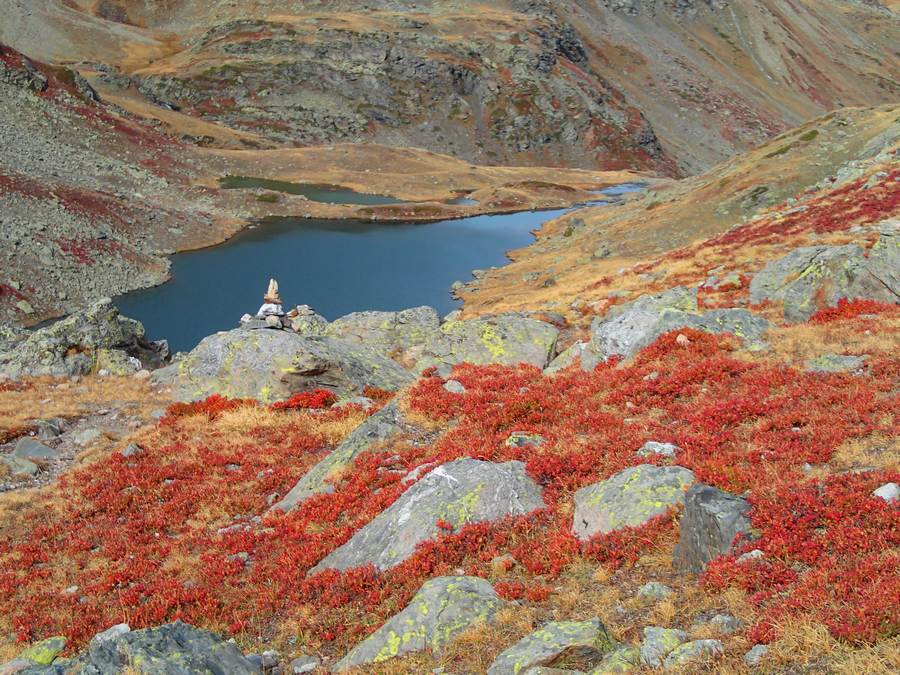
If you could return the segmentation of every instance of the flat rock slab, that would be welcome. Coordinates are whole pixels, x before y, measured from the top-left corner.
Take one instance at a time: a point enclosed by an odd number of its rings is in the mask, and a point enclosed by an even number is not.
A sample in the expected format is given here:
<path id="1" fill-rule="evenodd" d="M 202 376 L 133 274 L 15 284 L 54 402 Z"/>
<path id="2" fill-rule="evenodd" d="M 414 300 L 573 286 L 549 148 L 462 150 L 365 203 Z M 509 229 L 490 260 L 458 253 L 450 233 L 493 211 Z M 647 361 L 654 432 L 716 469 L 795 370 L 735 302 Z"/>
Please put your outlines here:
<path id="1" fill-rule="evenodd" d="M 615 642 L 598 618 L 585 621 L 568 621 L 552 622 L 526 636 L 498 656 L 488 670 L 488 675 L 518 675 L 538 666 L 550 666 L 563 660 L 583 663 L 588 668 L 598 664 L 606 653 L 610 652 L 615 646 Z"/>
<path id="2" fill-rule="evenodd" d="M 305 499 L 315 494 L 331 492 L 333 487 L 327 482 L 329 478 L 345 467 L 351 464 L 356 458 L 377 444 L 381 443 L 402 432 L 411 425 L 405 420 L 396 401 L 392 401 L 381 410 L 368 418 L 348 436 L 341 444 L 307 472 L 281 501 L 274 505 L 273 509 L 289 511 Z"/>
<path id="3" fill-rule="evenodd" d="M 490 583 L 483 579 L 475 577 L 456 576 L 435 578 L 426 582 L 406 607 L 365 640 L 356 646 L 335 666 L 334 670 L 339 671 L 364 664 L 377 663 L 409 653 L 429 649 L 437 654 L 460 633 L 478 623 L 490 623 L 504 603 L 497 595 Z"/>
<path id="4" fill-rule="evenodd" d="M 751 525 L 748 515 L 751 506 L 745 499 L 722 491 L 708 485 L 696 484 L 685 495 L 685 510 L 680 522 L 679 542 L 675 546 L 673 564 L 678 569 L 695 573 L 701 572 L 710 560 L 729 551 L 737 534 L 750 534 Z"/>
<path id="5" fill-rule="evenodd" d="M 668 670 L 681 667 L 691 663 L 695 663 L 715 658 L 724 654 L 724 645 L 718 640 L 710 639 L 688 642 L 678 646 L 667 655 L 664 661 L 664 668 Z"/>
<path id="6" fill-rule="evenodd" d="M 56 459 L 59 455 L 58 451 L 32 438 L 26 437 L 22 437 L 18 441 L 12 454 L 16 457 L 32 460 L 51 460 Z"/>
<path id="7" fill-rule="evenodd" d="M 526 474 L 523 462 L 494 463 L 464 458 L 437 467 L 411 486 L 397 501 L 354 535 L 349 541 L 325 557 L 310 573 L 330 568 L 342 570 L 373 564 L 380 570 L 386 570 L 411 556 L 419 543 L 436 538 L 441 532 L 437 522 L 442 521 L 458 529 L 467 523 L 492 522 L 508 516 L 523 515 L 544 507 L 540 487 Z"/>
<path id="8" fill-rule="evenodd" d="M 668 508 L 683 503 L 686 489 L 694 482 L 694 474 L 689 470 L 679 466 L 659 467 L 648 463 L 623 470 L 605 481 L 582 488 L 575 495 L 575 511 L 573 521 L 573 532 L 580 540 L 588 540 L 594 535 L 608 533 L 627 526 L 640 526 L 656 516 L 665 513 Z"/>
<path id="9" fill-rule="evenodd" d="M 398 364 L 361 344 L 353 344 L 329 338 L 304 336 L 284 330 L 235 330 L 210 335 L 177 363 L 154 373 L 154 381 L 171 386 L 175 397 L 180 400 L 197 400 L 215 394 L 238 398 L 254 398 L 266 402 L 284 399 L 297 392 L 318 388 L 328 389 L 342 396 L 356 395 L 367 385 L 394 391 L 413 380 L 413 375 Z"/>

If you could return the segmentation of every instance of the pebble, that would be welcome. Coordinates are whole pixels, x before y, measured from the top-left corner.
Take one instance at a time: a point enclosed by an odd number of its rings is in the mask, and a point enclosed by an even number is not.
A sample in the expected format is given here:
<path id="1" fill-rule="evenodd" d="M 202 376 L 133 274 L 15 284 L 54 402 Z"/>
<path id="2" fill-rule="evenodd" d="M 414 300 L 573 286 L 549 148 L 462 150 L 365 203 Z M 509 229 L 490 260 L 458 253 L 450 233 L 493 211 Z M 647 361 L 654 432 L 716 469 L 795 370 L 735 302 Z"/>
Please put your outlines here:
<path id="1" fill-rule="evenodd" d="M 466 391 L 465 387 L 459 382 L 456 380 L 449 380 L 442 386 L 447 392 L 457 394 L 464 394 Z"/>
<path id="2" fill-rule="evenodd" d="M 321 660 L 314 656 L 303 655 L 296 658 L 290 662 L 288 671 L 289 675 L 304 675 L 312 672 L 321 664 Z"/>
<path id="3" fill-rule="evenodd" d="M 758 644 L 753 647 L 744 655 L 743 660 L 746 665 L 752 667 L 758 666 L 768 653 L 769 649 L 766 645 Z"/>

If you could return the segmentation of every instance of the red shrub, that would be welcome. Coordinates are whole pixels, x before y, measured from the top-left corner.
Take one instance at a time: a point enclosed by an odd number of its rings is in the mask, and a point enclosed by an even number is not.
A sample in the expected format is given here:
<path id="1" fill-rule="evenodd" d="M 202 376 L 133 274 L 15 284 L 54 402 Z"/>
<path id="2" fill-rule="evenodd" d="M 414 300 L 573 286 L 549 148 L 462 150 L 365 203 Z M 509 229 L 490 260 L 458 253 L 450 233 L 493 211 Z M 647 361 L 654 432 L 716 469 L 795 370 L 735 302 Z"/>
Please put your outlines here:
<path id="1" fill-rule="evenodd" d="M 301 392 L 293 395 L 285 401 L 273 403 L 271 407 L 275 410 L 308 409 L 322 409 L 330 407 L 337 402 L 338 398 L 333 392 L 322 389 L 317 389 L 307 392 Z"/>

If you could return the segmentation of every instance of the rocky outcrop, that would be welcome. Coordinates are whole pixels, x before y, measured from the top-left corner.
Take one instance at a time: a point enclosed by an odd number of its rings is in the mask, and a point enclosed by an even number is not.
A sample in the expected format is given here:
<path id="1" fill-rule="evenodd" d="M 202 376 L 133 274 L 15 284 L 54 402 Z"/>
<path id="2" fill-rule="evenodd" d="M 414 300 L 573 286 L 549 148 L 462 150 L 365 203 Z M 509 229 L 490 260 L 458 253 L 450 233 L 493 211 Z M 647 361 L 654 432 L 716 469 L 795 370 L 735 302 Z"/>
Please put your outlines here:
<path id="1" fill-rule="evenodd" d="M 521 462 L 494 463 L 464 458 L 437 467 L 415 483 L 393 504 L 355 534 L 348 542 L 325 557 L 311 572 L 332 568 L 343 570 L 371 564 L 384 571 L 413 555 L 417 544 L 437 537 L 442 531 L 438 521 L 457 529 L 469 523 L 497 521 L 507 516 L 523 515 L 544 507 L 540 488 L 525 472 L 525 465 Z"/>
<path id="2" fill-rule="evenodd" d="M 735 538 L 739 534 L 748 535 L 752 529 L 748 514 L 750 506 L 745 499 L 722 491 L 709 485 L 697 484 L 690 489 L 685 497 L 685 511 L 680 523 L 680 536 L 674 552 L 674 567 L 694 573 L 700 573 L 710 560 L 729 551 Z"/>
<path id="3" fill-rule="evenodd" d="M 687 634 L 684 630 L 666 628 L 654 626 L 648 626 L 643 629 L 644 637 L 640 647 L 641 663 L 654 669 L 662 666 L 665 658 L 687 640 Z"/>
<path id="4" fill-rule="evenodd" d="M 785 319 L 794 322 L 807 321 L 818 309 L 836 305 L 840 299 L 869 299 L 887 303 L 900 303 L 900 227 L 893 221 L 881 225 L 879 240 L 868 250 L 857 244 L 841 246 L 814 246 L 797 248 L 784 257 L 770 263 L 754 276 L 750 285 L 750 298 L 755 304 L 765 301 L 782 302 Z"/>
<path id="5" fill-rule="evenodd" d="M 394 391 L 413 380 L 412 374 L 397 364 L 363 345 L 357 345 L 335 339 L 301 335 L 283 330 L 252 330 L 236 329 L 207 337 L 193 350 L 171 366 L 155 373 L 153 378 L 158 382 L 171 385 L 174 397 L 183 400 L 195 400 L 214 394 L 243 398 L 254 398 L 268 402 L 285 398 L 296 392 L 317 388 L 329 389 L 341 395 L 353 395 L 368 385 Z"/>
<path id="6" fill-rule="evenodd" d="M 84 311 L 76 313 L 49 326 L 30 332 L 18 332 L 8 341 L 0 344 L 0 373 L 13 378 L 44 376 L 60 377 L 86 374 L 102 368 L 114 367 L 122 374 L 139 370 L 143 365 L 152 366 L 159 365 L 168 354 L 166 343 L 152 343 L 146 340 L 144 328 L 139 322 L 121 316 L 110 299 L 101 299 Z"/>
<path id="7" fill-rule="evenodd" d="M 591 326 L 591 338 L 587 348 L 580 356 L 583 369 L 590 370 L 598 363 L 616 355 L 629 358 L 667 332 L 682 328 L 688 328 L 711 333 L 729 333 L 739 337 L 752 347 L 761 345 L 763 336 L 770 326 L 768 321 L 744 309 L 718 309 L 699 314 L 695 288 L 675 287 L 659 294 L 642 296 L 633 301 L 613 307 L 605 316 L 595 319 Z"/>
<path id="8" fill-rule="evenodd" d="M 288 511 L 292 509 L 309 496 L 325 492 L 331 492 L 332 488 L 328 480 L 353 462 L 357 456 L 405 431 L 412 431 L 412 426 L 405 418 L 396 401 L 392 401 L 381 410 L 370 417 L 352 432 L 347 437 L 340 445 L 305 474 L 298 482 L 273 508 Z"/>
<path id="9" fill-rule="evenodd" d="M 481 578 L 459 576 L 435 578 L 426 582 L 405 609 L 394 616 L 373 634 L 353 649 L 333 667 L 336 672 L 366 664 L 374 664 L 409 653 L 428 649 L 437 654 L 460 633 L 479 623 L 489 623 L 504 603 L 497 595 L 490 583 Z"/>
<path id="10" fill-rule="evenodd" d="M 669 508 L 683 503 L 686 489 L 694 482 L 694 473 L 682 467 L 660 467 L 648 464 L 644 464 L 623 470 L 607 480 L 583 488 L 575 493 L 575 510 L 573 520 L 573 532 L 580 540 L 587 540 L 597 534 L 605 534 L 627 526 L 633 527 L 642 525 L 655 516 L 663 514 Z"/>
<path id="11" fill-rule="evenodd" d="M 605 654 L 613 649 L 615 642 L 599 619 L 595 618 L 587 621 L 566 621 L 550 622 L 525 637 L 499 655 L 487 671 L 488 675 L 514 675 L 529 672 L 531 668 L 542 666 L 550 666 L 563 661 L 567 663 L 578 663 L 580 667 L 587 669 L 599 663 Z"/>
<path id="12" fill-rule="evenodd" d="M 62 646 L 42 668 L 31 667 L 23 671 L 32 675 L 61 675 L 75 673 L 82 675 L 114 675 L 124 672 L 130 667 L 160 675 L 183 675 L 187 673 L 217 673 L 233 675 L 256 675 L 260 670 L 243 656 L 234 643 L 226 641 L 213 633 L 177 621 L 158 627 L 134 631 L 126 630 L 115 630 L 91 640 L 88 650 L 70 660 L 55 658 Z"/>

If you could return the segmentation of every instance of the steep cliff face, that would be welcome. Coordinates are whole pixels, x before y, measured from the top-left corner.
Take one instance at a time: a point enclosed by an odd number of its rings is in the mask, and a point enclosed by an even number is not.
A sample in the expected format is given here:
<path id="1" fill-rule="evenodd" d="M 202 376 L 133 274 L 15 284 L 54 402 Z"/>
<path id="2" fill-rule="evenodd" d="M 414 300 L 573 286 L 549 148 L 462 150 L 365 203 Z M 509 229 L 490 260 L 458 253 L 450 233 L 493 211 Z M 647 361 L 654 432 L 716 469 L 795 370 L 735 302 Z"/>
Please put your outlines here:
<path id="1" fill-rule="evenodd" d="M 341 0 L 309 2 L 171 0 L 151 3 L 133 0 L 40 0 L 26 9 L 20 0 L 0 0 L 15 20 L 0 28 L 0 38 L 36 58 L 105 61 L 108 85 L 138 91 L 152 103 L 178 107 L 195 117 L 259 135 L 275 144 L 302 145 L 360 141 L 427 148 L 478 163 L 648 169 L 668 174 L 696 173 L 812 117 L 839 107 L 892 102 L 900 93 L 894 74 L 900 67 L 893 43 L 900 25 L 894 3 L 841 0 L 782 2 L 769 0 L 503 0 L 494 3 L 375 0 L 361 9 L 358 3 Z"/>

